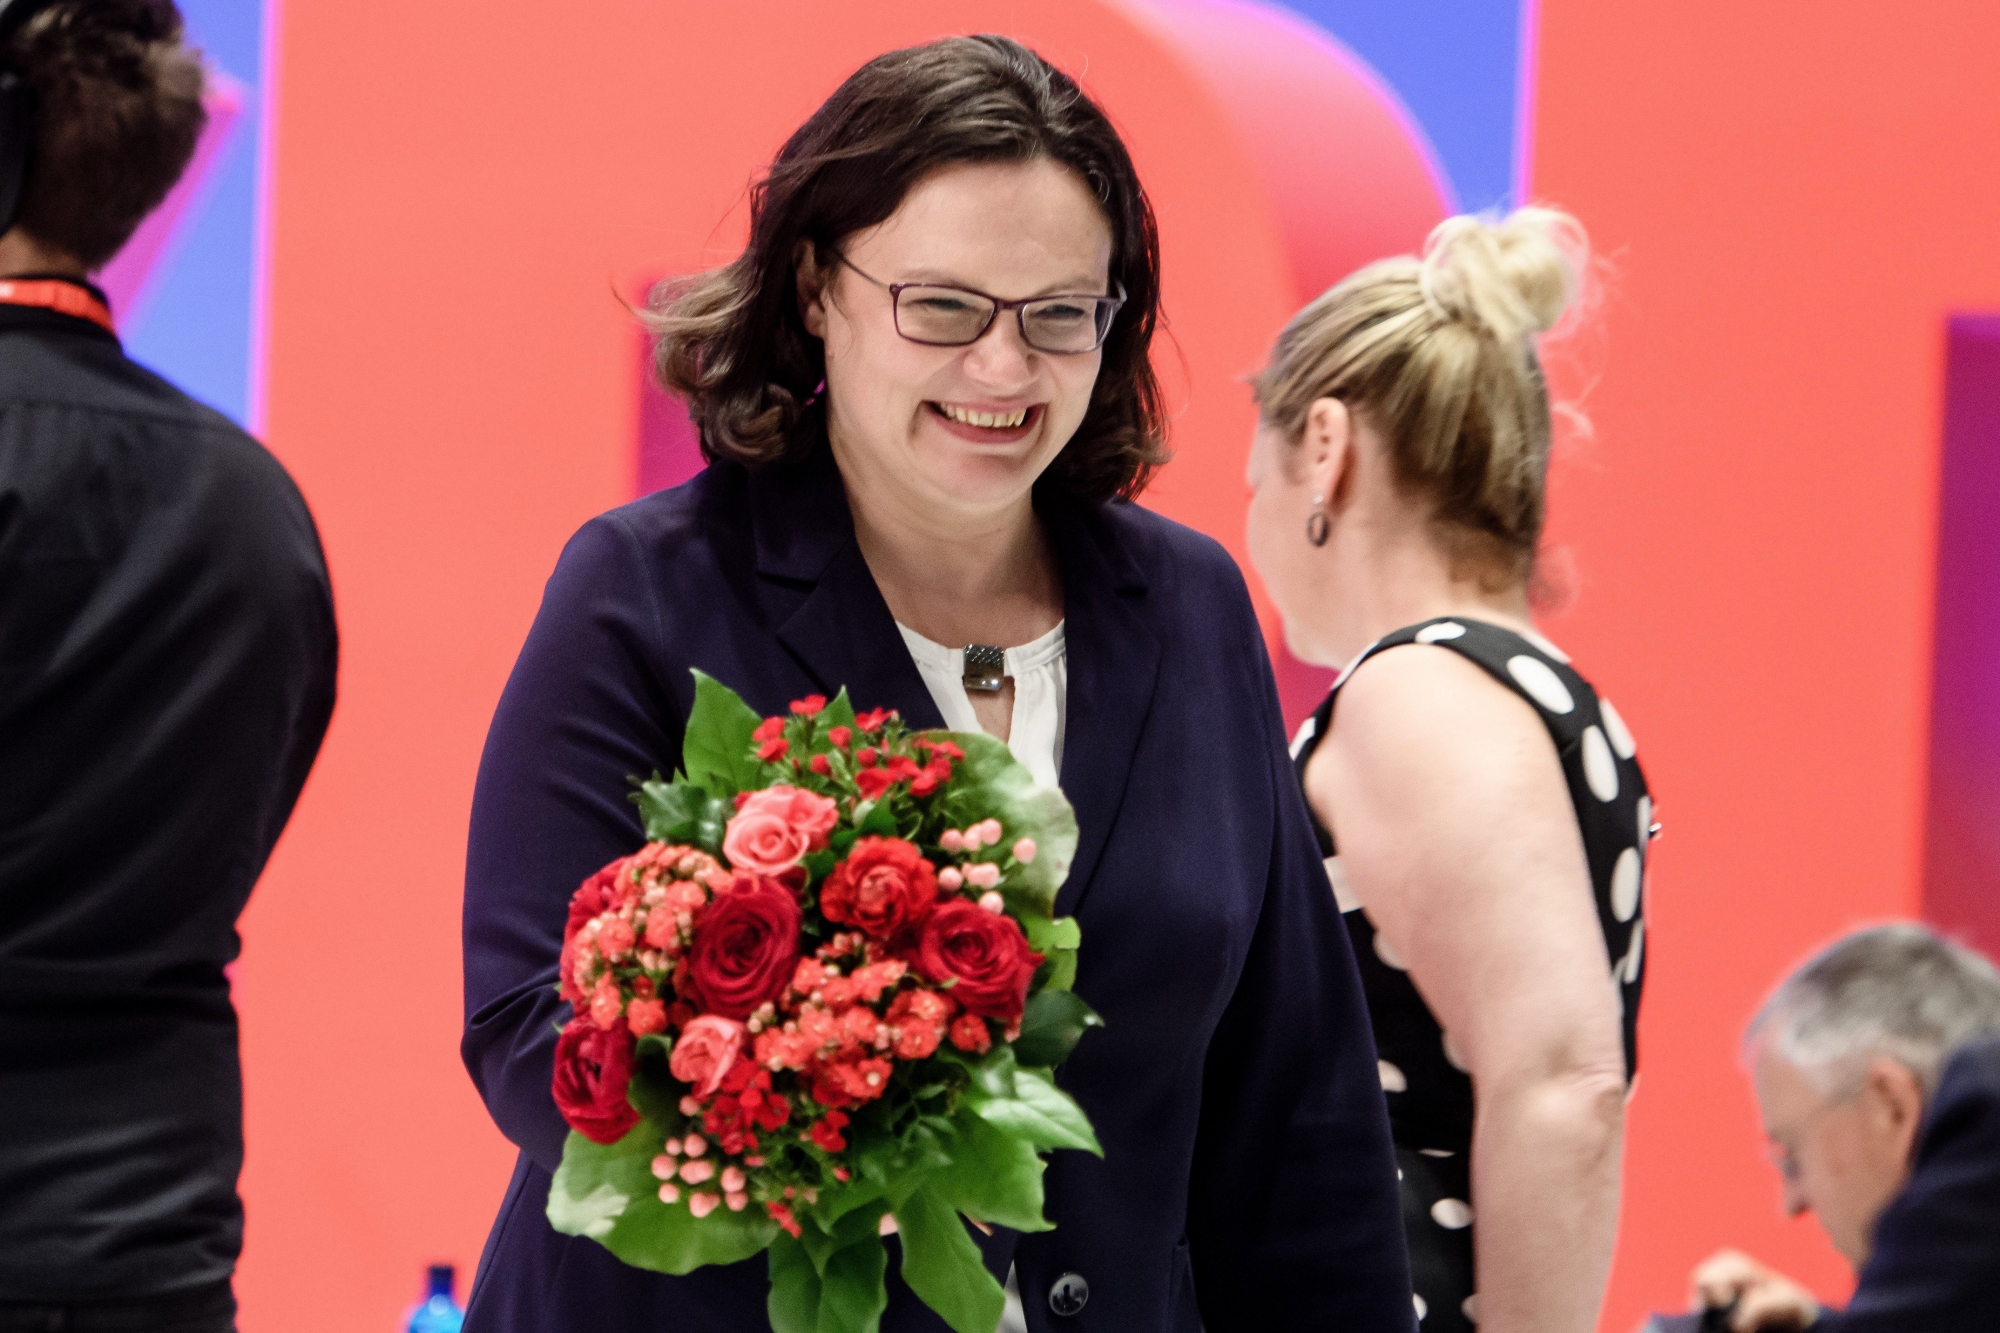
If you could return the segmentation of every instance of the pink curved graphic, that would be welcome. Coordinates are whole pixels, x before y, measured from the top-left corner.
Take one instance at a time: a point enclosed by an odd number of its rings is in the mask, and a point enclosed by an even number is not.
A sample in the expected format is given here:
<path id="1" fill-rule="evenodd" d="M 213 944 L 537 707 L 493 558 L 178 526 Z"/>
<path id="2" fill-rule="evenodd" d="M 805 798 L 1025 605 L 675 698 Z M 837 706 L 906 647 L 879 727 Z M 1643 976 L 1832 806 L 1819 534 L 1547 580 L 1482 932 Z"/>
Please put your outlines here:
<path id="1" fill-rule="evenodd" d="M 1288 13 L 1238 0 L 1124 0 L 1133 17 L 1170 39 L 1226 107 L 1265 185 L 1268 201 L 1289 256 L 1301 304 L 1366 262 L 1416 249 L 1432 226 L 1453 209 L 1450 187 L 1420 127 L 1393 92 L 1361 59 L 1321 30 Z"/>
<path id="2" fill-rule="evenodd" d="M 144 301 L 147 288 L 162 258 L 220 161 L 245 105 L 243 85 L 227 75 L 212 69 L 203 102 L 209 117 L 189 166 L 162 204 L 143 222 L 127 244 L 97 277 L 120 324 L 130 325 Z"/>

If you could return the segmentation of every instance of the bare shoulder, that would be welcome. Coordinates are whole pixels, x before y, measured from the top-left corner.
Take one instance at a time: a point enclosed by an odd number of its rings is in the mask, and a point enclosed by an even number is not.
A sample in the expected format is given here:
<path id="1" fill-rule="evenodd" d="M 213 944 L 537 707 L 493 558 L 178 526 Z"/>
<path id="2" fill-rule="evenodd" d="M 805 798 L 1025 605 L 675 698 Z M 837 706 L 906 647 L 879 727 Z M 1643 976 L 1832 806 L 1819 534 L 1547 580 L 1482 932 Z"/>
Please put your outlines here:
<path id="1" fill-rule="evenodd" d="M 1461 820 L 1473 806 L 1497 817 L 1525 802 L 1541 804 L 1562 788 L 1560 760 L 1534 707 L 1458 652 L 1432 645 L 1409 643 L 1368 659 L 1342 687 L 1331 730 L 1308 765 L 1305 786 L 1322 817 L 1358 799 L 1377 809 L 1391 809 L 1402 825 Z"/>

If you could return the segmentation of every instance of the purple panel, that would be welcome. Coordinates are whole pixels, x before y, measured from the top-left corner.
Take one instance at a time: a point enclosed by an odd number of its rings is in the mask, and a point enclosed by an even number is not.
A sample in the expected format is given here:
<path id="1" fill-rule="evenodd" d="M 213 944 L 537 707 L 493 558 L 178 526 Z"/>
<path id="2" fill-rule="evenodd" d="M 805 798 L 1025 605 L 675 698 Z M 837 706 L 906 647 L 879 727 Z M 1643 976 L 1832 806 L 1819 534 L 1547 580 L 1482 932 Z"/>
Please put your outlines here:
<path id="1" fill-rule="evenodd" d="M 1957 315 L 1948 320 L 1946 394 L 1938 535 L 1936 626 L 1924 880 L 1925 918 L 1995 956 L 2000 956 L 2000 315 Z"/>

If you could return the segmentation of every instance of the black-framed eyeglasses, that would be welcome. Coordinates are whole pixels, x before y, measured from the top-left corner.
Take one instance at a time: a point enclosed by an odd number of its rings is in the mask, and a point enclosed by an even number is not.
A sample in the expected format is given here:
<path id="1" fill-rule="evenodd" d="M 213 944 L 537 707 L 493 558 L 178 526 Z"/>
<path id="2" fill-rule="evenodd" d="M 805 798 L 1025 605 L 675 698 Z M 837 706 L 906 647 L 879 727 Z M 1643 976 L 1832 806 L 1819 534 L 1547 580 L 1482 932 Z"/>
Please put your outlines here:
<path id="1" fill-rule="evenodd" d="M 886 283 L 868 274 L 835 251 L 837 261 L 870 283 L 891 293 L 895 325 L 900 336 L 923 345 L 954 347 L 971 345 L 983 337 L 1003 310 L 1015 310 L 1023 342 L 1036 350 L 1061 356 L 1097 351 L 1107 338 L 1114 316 L 1126 299 L 1121 283 L 1117 295 L 1061 294 L 1009 301 L 976 290 L 929 283 Z"/>

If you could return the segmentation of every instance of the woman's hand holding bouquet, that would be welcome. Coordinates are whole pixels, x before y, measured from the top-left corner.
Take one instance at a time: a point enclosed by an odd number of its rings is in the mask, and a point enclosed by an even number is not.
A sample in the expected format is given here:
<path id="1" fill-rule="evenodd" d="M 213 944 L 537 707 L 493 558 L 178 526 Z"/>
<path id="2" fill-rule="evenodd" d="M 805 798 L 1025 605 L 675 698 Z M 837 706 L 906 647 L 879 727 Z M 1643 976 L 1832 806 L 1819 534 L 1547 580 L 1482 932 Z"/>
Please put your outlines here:
<path id="1" fill-rule="evenodd" d="M 960 1218 L 1042 1231 L 1042 1150 L 1100 1150 L 1086 1118 L 1050 1075 L 1096 1017 L 1071 991 L 1080 934 L 1052 911 L 1077 840 L 1074 815 L 1060 792 L 1037 787 L 1002 742 L 981 734 L 907 731 L 893 712 L 854 713 L 845 696 L 794 701 L 789 716 L 760 719 L 731 691 L 700 673 L 683 747 L 684 773 L 642 783 L 637 796 L 649 842 L 586 880 L 571 902 L 558 984 L 576 1012 L 557 1043 L 554 1097 L 573 1131 L 551 1189 L 548 1214 L 557 1231 L 593 1237 L 628 1263 L 673 1274 L 770 1251 L 770 1320 L 777 1333 L 873 1331 L 886 1304 L 884 1235 L 900 1232 L 905 1282 L 960 1333 L 992 1333 L 1005 1301 Z"/>

